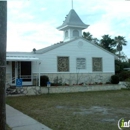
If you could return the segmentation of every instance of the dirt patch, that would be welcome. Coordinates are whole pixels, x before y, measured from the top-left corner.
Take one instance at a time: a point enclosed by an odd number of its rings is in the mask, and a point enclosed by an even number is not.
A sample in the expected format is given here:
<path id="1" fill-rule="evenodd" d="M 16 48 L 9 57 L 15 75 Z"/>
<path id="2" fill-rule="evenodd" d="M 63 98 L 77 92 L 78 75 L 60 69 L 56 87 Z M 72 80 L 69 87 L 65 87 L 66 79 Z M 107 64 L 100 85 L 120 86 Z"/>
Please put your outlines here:
<path id="1" fill-rule="evenodd" d="M 95 118 L 95 120 L 105 122 L 113 122 L 118 121 L 116 120 L 120 118 L 116 115 L 118 115 L 121 113 L 124 114 L 129 114 L 130 108 L 124 109 L 116 109 L 112 107 L 100 106 L 93 106 L 89 108 L 85 109 L 87 108 L 79 107 L 74 108 L 76 107 L 64 106 L 56 106 L 57 109 L 67 109 L 71 110 L 69 109 L 73 110 L 73 115 L 79 115 L 83 116 L 88 115 L 96 115 L 99 117 Z M 77 111 L 74 111 L 75 110 Z"/>
<path id="2" fill-rule="evenodd" d="M 117 124 L 119 120 L 119 119 L 123 118 L 130 119 L 130 91 L 126 90 L 120 90 L 118 91 L 112 91 L 90 92 L 78 93 L 56 94 L 46 94 L 38 96 L 27 96 L 13 97 L 9 97 L 6 99 L 6 103 L 10 105 L 28 115 L 49 127 L 54 130 L 115 130 L 119 129 Z"/>

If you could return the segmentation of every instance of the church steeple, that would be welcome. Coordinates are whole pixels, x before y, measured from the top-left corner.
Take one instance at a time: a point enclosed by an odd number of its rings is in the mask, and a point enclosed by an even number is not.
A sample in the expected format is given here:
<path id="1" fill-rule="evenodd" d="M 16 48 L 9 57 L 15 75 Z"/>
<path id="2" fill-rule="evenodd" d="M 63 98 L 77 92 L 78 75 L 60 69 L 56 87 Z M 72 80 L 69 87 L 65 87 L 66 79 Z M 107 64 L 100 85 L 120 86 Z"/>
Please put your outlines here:
<path id="1" fill-rule="evenodd" d="M 74 9 L 71 9 L 68 15 L 67 15 L 65 20 L 61 26 L 60 26 L 56 28 L 62 31 L 64 31 L 64 41 L 68 41 L 73 39 L 77 37 L 81 37 L 82 35 L 82 30 L 87 28 L 89 25 L 84 24 L 80 18 L 77 14 Z"/>

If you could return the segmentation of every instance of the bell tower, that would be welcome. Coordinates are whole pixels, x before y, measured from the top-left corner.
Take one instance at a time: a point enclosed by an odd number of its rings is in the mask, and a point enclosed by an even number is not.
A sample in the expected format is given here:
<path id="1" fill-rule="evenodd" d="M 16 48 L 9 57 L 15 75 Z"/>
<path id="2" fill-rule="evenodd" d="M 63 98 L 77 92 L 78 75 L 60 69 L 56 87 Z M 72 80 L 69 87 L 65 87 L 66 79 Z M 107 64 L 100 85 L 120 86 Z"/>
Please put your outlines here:
<path id="1" fill-rule="evenodd" d="M 69 41 L 73 39 L 78 37 L 82 37 L 82 30 L 87 28 L 89 25 L 84 24 L 73 8 L 73 0 L 72 3 L 72 8 L 69 13 L 66 17 L 65 20 L 61 26 L 57 27 L 57 29 L 60 29 L 58 30 L 63 31 L 64 35 L 64 42 Z"/>

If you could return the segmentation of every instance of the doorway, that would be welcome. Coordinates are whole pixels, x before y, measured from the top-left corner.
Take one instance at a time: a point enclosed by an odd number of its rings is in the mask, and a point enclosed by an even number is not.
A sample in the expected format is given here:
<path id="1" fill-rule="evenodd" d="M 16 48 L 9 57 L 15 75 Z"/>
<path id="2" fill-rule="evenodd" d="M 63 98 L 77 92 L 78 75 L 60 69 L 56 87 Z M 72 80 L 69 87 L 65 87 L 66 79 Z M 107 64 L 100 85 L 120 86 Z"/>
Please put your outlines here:
<path id="1" fill-rule="evenodd" d="M 32 73 L 31 69 L 32 71 L 31 65 L 31 61 L 22 61 L 18 62 L 18 78 L 22 78 L 23 84 L 24 85 L 32 85 Z"/>

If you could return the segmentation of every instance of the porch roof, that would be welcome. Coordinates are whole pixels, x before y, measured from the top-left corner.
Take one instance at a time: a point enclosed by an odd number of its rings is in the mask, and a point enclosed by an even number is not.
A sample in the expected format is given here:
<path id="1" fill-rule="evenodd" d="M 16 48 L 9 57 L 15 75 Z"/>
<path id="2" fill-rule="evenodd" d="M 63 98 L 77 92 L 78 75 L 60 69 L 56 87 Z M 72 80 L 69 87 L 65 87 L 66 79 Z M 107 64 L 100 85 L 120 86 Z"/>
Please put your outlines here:
<path id="1" fill-rule="evenodd" d="M 6 56 L 6 61 L 38 61 L 40 59 L 38 57 L 30 56 Z"/>

